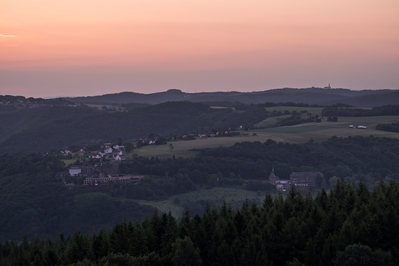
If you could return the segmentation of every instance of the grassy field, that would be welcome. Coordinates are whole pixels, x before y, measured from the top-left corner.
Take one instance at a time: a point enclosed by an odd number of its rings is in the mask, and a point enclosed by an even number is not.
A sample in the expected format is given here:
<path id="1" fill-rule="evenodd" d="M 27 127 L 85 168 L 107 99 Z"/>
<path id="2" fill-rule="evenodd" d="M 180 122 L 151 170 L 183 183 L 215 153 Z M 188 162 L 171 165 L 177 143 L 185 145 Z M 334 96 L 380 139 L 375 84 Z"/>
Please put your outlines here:
<path id="1" fill-rule="evenodd" d="M 62 159 L 61 162 L 62 160 L 65 164 L 65 167 L 67 167 L 74 163 L 75 163 L 76 159 Z"/>
<path id="2" fill-rule="evenodd" d="M 275 140 L 280 139 L 287 142 L 299 143 L 304 142 L 312 138 L 314 141 L 322 141 L 334 136 L 340 137 L 357 136 L 367 136 L 372 135 L 376 137 L 382 137 L 399 138 L 399 134 L 398 133 L 375 130 L 375 126 L 379 123 L 391 123 L 399 120 L 399 116 L 380 116 L 376 117 L 339 117 L 337 122 L 328 122 L 324 120 L 320 123 L 308 123 L 297 125 L 284 127 L 270 128 L 257 130 L 258 137 L 264 134 L 268 136 L 273 136 L 270 138 Z M 349 125 L 354 125 L 355 127 L 359 125 L 367 126 L 367 129 L 363 129 L 349 128 Z"/>
<path id="3" fill-rule="evenodd" d="M 289 115 L 283 115 L 275 117 L 270 117 L 266 119 L 255 125 L 255 127 L 264 127 L 271 126 L 275 124 L 281 120 L 284 119 L 291 117 L 291 114 L 287 114 Z"/>
<path id="4" fill-rule="evenodd" d="M 264 142 L 268 139 L 272 139 L 278 142 L 299 143 L 304 143 L 312 139 L 315 141 L 323 141 L 333 136 L 342 137 L 354 136 L 358 135 L 363 136 L 367 136 L 372 135 L 376 137 L 380 137 L 399 138 L 399 133 L 379 131 L 375 129 L 375 125 L 379 123 L 386 123 L 399 122 L 399 116 L 377 116 L 373 117 L 339 117 L 337 122 L 327 122 L 325 118 L 321 123 L 307 123 L 298 125 L 282 127 L 261 129 L 241 132 L 249 135 L 243 136 L 212 138 L 200 138 L 195 140 L 170 142 L 166 145 L 151 145 L 136 149 L 127 157 L 140 156 L 149 157 L 170 158 L 174 155 L 177 157 L 190 157 L 197 153 L 191 149 L 216 148 L 222 146 L 231 146 L 238 142 L 242 142 L 247 141 L 251 142 L 256 141 Z M 368 129 L 361 129 L 349 128 L 349 125 L 365 125 Z M 174 145 L 171 150 L 170 144 Z"/>
<path id="5" fill-rule="evenodd" d="M 265 199 L 265 194 L 260 194 L 242 189 L 234 188 L 225 188 L 217 187 L 210 189 L 203 189 L 188 193 L 173 196 L 164 201 L 137 201 L 139 204 L 151 206 L 157 208 L 161 212 L 171 212 L 174 217 L 179 218 L 182 214 L 184 210 L 185 205 L 199 201 L 218 201 L 223 202 L 230 203 L 233 207 L 246 199 L 250 200 L 256 200 L 261 202 Z"/>
<path id="6" fill-rule="evenodd" d="M 151 145 L 145 146 L 139 149 L 135 149 L 133 153 L 137 155 L 137 156 L 150 157 L 152 156 L 162 158 L 169 158 L 174 155 L 177 157 L 189 157 L 194 155 L 198 152 L 192 151 L 192 149 L 215 148 L 222 146 L 231 146 L 238 142 L 249 141 L 254 141 L 259 140 L 257 136 L 253 136 L 250 134 L 247 136 L 223 137 L 215 138 L 199 138 L 195 140 L 170 142 L 165 145 Z M 173 144 L 173 149 L 168 145 Z M 133 155 L 129 155 L 130 157 Z"/>

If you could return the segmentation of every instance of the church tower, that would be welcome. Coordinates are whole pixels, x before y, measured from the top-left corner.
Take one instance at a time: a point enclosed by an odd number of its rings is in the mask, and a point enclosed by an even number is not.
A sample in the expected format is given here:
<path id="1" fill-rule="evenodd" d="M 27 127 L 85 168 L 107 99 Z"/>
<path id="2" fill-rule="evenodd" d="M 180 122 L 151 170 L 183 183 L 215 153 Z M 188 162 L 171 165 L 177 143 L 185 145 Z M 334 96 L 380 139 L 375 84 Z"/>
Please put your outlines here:
<path id="1" fill-rule="evenodd" d="M 274 173 L 274 167 L 273 167 L 271 172 L 269 176 L 269 182 L 273 185 L 277 184 L 276 183 L 279 179 Z"/>

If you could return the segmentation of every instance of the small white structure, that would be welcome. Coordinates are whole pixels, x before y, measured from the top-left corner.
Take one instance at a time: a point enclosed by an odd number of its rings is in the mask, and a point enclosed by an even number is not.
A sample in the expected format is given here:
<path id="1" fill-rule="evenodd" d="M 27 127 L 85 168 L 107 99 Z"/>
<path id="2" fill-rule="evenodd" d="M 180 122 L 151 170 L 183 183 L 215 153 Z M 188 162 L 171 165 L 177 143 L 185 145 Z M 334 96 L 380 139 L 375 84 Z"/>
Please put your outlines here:
<path id="1" fill-rule="evenodd" d="M 279 191 L 286 191 L 291 185 L 291 181 L 289 180 L 277 180 L 275 186 L 276 184 L 276 189 Z"/>
<path id="2" fill-rule="evenodd" d="M 81 168 L 82 167 L 73 165 L 69 168 L 69 172 L 70 176 L 76 176 L 80 174 L 81 174 Z"/>
<path id="3" fill-rule="evenodd" d="M 113 151 L 111 147 L 107 147 L 106 149 L 105 147 L 104 153 L 107 154 L 112 153 L 112 151 Z"/>

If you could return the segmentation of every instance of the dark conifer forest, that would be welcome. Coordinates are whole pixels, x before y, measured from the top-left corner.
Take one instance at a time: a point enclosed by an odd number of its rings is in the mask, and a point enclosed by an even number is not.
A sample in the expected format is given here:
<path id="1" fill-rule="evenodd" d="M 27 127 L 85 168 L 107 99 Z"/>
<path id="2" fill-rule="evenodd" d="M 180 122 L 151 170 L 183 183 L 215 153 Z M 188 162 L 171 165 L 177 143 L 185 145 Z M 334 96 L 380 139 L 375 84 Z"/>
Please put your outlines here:
<path id="1" fill-rule="evenodd" d="M 87 235 L 78 230 L 72 235 L 61 235 L 55 240 L 37 238 L 25 239 L 19 242 L 7 241 L 0 244 L 0 265 L 397 265 L 399 261 L 399 183 L 393 182 L 386 184 L 381 182 L 370 192 L 362 182 L 357 188 L 339 181 L 329 194 L 323 189 L 313 197 L 309 194 L 303 195 L 292 188 L 285 197 L 278 195 L 274 197 L 267 193 L 261 206 L 251 205 L 246 202 L 239 208 L 232 208 L 227 202 L 219 208 L 207 208 L 204 214 L 192 218 L 188 212 L 178 221 L 170 214 L 156 212 L 139 222 L 126 221 L 115 225 L 111 230 L 100 230 Z"/>

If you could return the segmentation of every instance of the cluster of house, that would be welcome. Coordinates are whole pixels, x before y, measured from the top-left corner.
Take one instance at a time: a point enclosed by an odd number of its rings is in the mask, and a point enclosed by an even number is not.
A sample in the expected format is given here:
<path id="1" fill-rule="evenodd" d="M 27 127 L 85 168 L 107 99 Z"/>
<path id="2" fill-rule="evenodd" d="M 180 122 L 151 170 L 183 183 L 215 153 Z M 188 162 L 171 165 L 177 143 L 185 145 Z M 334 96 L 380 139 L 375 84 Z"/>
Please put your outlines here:
<path id="1" fill-rule="evenodd" d="M 95 159 L 100 159 L 105 158 L 112 159 L 117 161 L 121 161 L 124 154 L 124 152 L 123 154 L 124 146 L 117 145 L 117 144 L 112 146 L 112 148 L 110 144 L 106 144 L 104 149 L 102 152 L 100 151 L 92 153 L 89 157 Z"/>
<path id="2" fill-rule="evenodd" d="M 273 185 L 275 186 L 278 191 L 285 191 L 291 187 L 292 186 L 299 189 L 305 189 L 316 185 L 316 179 L 319 177 L 324 177 L 324 175 L 320 172 L 294 172 L 290 174 L 290 179 L 288 180 L 280 180 L 279 177 L 274 174 L 274 168 L 273 168 L 269 176 L 269 182 Z"/>
<path id="3" fill-rule="evenodd" d="M 79 165 L 73 165 L 68 168 L 68 171 L 58 172 L 56 175 L 56 177 L 61 179 L 67 187 L 73 187 L 77 184 L 67 182 L 68 177 L 75 177 L 79 176 L 84 178 L 83 185 L 105 185 L 116 182 L 123 183 L 133 183 L 137 184 L 143 176 L 129 175 L 119 176 L 119 166 L 118 162 L 114 161 L 112 162 L 104 162 L 94 165 L 81 166 Z"/>

